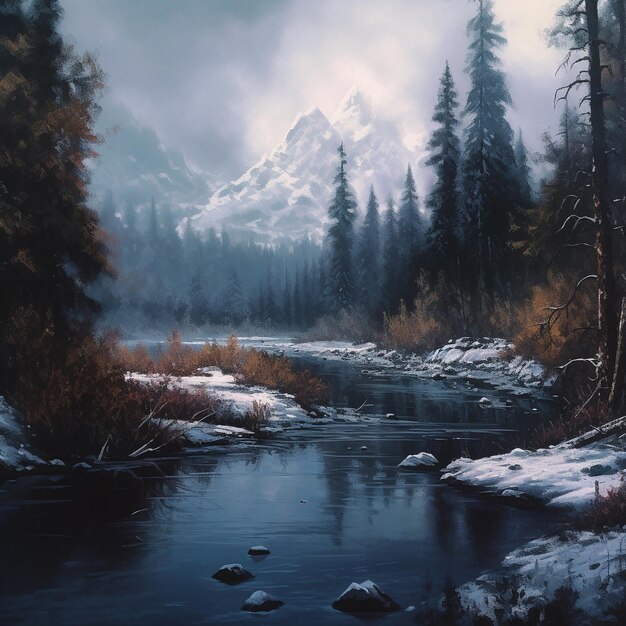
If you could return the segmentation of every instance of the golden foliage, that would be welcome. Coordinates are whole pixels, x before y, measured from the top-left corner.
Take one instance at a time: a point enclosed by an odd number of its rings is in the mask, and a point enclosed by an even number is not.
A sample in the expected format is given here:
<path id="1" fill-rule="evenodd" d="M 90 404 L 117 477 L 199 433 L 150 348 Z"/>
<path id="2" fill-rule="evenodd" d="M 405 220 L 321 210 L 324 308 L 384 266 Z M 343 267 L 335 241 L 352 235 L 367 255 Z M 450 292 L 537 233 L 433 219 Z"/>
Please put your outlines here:
<path id="1" fill-rule="evenodd" d="M 517 332 L 512 339 L 520 354 L 537 359 L 549 366 L 562 365 L 572 358 L 593 355 L 597 344 L 596 328 L 597 322 L 595 303 L 595 290 L 589 286 L 583 286 L 572 299 L 575 285 L 562 274 L 549 272 L 546 283 L 532 287 L 530 299 L 519 306 L 516 313 Z M 566 303 L 572 298 L 570 306 L 558 311 L 552 311 L 550 307 L 560 306 Z"/>

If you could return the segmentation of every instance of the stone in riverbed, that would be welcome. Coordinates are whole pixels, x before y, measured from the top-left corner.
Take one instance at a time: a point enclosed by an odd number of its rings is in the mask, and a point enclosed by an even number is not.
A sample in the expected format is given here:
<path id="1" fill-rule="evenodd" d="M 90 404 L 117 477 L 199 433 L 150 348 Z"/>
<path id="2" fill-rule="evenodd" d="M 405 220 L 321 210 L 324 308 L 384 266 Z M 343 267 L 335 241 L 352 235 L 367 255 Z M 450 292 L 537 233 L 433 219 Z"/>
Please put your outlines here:
<path id="1" fill-rule="evenodd" d="M 272 595 L 260 590 L 253 593 L 244 603 L 240 609 L 251 612 L 268 612 L 276 609 L 282 606 L 285 603 Z"/>
<path id="2" fill-rule="evenodd" d="M 353 582 L 331 606 L 338 611 L 353 613 L 377 613 L 392 612 L 400 610 L 400 606 L 371 580 L 366 580 L 359 584 Z"/>
<path id="3" fill-rule="evenodd" d="M 259 546 L 254 546 L 249 549 L 248 551 L 248 555 L 253 556 L 265 556 L 270 554 L 271 553 L 269 549 L 268 548 L 264 546 L 258 545 Z"/>
<path id="4" fill-rule="evenodd" d="M 238 584 L 254 578 L 253 574 L 247 570 L 240 564 L 236 563 L 237 564 L 228 564 L 221 567 L 218 571 L 213 574 L 212 578 L 231 585 Z"/>
<path id="5" fill-rule="evenodd" d="M 406 469 L 433 469 L 439 467 L 439 462 L 435 456 L 426 452 L 421 452 L 417 454 L 408 456 L 397 466 Z"/>

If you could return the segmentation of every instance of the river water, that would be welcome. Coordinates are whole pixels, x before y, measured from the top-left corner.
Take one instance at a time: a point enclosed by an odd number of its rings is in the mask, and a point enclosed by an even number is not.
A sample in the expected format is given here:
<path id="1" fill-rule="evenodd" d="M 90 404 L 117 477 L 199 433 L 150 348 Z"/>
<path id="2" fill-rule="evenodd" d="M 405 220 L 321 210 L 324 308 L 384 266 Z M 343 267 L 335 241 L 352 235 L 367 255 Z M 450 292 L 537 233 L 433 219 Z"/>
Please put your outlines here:
<path id="1" fill-rule="evenodd" d="M 338 408 L 365 404 L 363 421 L 313 425 L 309 429 L 285 431 L 269 440 L 210 449 L 176 458 L 162 458 L 154 466 L 112 467 L 107 471 L 48 477 L 26 477 L 0 484 L 0 624 L 142 624 L 250 624 L 260 617 L 241 612 L 241 603 L 258 588 L 280 597 L 286 605 L 261 619 L 267 624 L 355 624 L 355 618 L 332 610 L 331 603 L 351 582 L 372 579 L 404 607 L 434 604 L 447 580 L 457 585 L 496 565 L 509 550 L 552 529 L 557 522 L 544 512 L 520 510 L 460 492 L 441 484 L 438 474 L 400 472 L 396 465 L 408 454 L 430 449 L 445 460 L 463 450 L 478 456 L 523 440 L 539 414 L 548 408 L 527 399 L 509 409 L 480 409 L 475 391 L 454 387 L 444 381 L 422 381 L 394 376 L 366 376 L 348 364 L 303 359 L 300 365 L 311 367 L 329 383 L 332 403 Z M 222 564 L 240 562 L 255 574 L 255 579 L 232 588 L 210 578 Z M 256 561 L 246 555 L 249 546 L 266 544 L 272 555 Z M 414 624 L 413 615 L 403 612 L 383 618 L 386 624 Z M 376 418 L 389 412 L 397 414 L 397 421 Z"/>

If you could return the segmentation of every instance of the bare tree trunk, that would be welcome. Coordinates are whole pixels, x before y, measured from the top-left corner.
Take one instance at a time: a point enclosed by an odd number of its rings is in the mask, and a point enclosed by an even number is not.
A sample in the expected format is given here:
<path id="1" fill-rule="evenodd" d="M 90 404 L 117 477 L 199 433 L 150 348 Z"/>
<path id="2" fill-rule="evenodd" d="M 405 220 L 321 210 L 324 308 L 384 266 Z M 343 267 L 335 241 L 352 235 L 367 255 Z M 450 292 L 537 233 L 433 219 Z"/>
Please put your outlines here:
<path id="1" fill-rule="evenodd" d="M 618 338 L 615 370 L 611 386 L 609 398 L 609 409 L 612 414 L 622 413 L 625 406 L 626 390 L 626 300 L 626 296 L 622 300 L 618 331 Z"/>
<path id="2" fill-rule="evenodd" d="M 585 4 L 589 41 L 590 114 L 592 133 L 592 151 L 593 161 L 592 184 L 596 230 L 595 242 L 597 265 L 599 347 L 598 352 L 601 382 L 606 386 L 613 382 L 616 358 L 618 328 L 615 283 L 613 261 L 611 208 L 608 196 L 608 167 L 606 141 L 604 107 L 604 94 L 602 88 L 598 10 L 598 0 L 585 0 Z"/>

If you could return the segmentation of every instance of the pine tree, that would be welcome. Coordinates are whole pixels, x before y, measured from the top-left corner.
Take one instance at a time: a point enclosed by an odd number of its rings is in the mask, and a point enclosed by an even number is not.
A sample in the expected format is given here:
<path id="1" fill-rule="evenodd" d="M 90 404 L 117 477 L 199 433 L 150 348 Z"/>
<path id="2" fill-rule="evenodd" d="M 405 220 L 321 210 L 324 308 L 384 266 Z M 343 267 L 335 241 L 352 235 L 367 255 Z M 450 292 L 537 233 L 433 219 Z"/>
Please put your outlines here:
<path id="1" fill-rule="evenodd" d="M 282 316 L 286 327 L 289 328 L 292 326 L 293 322 L 292 290 L 290 278 L 287 269 L 285 269 L 285 274 L 283 296 Z"/>
<path id="2" fill-rule="evenodd" d="M 409 164 L 407 171 L 402 195 L 398 212 L 399 276 L 399 283 L 400 297 L 411 304 L 416 294 L 416 279 L 419 271 L 420 255 L 422 251 L 424 234 L 421 218 L 419 212 L 419 202 L 415 182 L 410 165 Z"/>
<path id="3" fill-rule="evenodd" d="M 383 289 L 382 298 L 385 311 L 390 314 L 395 313 L 398 309 L 400 296 L 398 286 L 399 255 L 397 218 L 394 209 L 393 200 L 389 197 L 385 216 L 383 234 Z"/>
<path id="4" fill-rule="evenodd" d="M 294 324 L 299 328 L 303 328 L 303 312 L 302 293 L 300 276 L 300 272 L 298 266 L 296 266 L 294 285 L 293 296 Z"/>
<path id="5" fill-rule="evenodd" d="M 515 158 L 515 163 L 518 181 L 517 182 L 520 196 L 519 203 L 522 208 L 527 209 L 533 204 L 533 197 L 531 186 L 531 171 L 528 162 L 528 155 L 521 129 L 520 129 L 517 136 L 514 148 Z"/>
<path id="6" fill-rule="evenodd" d="M 281 320 L 280 310 L 279 309 L 273 284 L 273 275 L 270 267 L 267 276 L 267 287 L 265 299 L 266 317 L 268 322 L 273 325 L 279 324 Z"/>
<path id="7" fill-rule="evenodd" d="M 236 269 L 230 268 L 228 286 L 225 302 L 225 318 L 236 324 L 242 323 L 248 316 L 248 303 L 243 291 L 240 279 Z"/>
<path id="8" fill-rule="evenodd" d="M 366 213 L 360 232 L 357 255 L 357 264 L 359 279 L 359 303 L 368 314 L 374 315 L 380 307 L 380 230 L 379 205 L 372 185 L 370 191 Z"/>
<path id="9" fill-rule="evenodd" d="M 512 250 L 509 244 L 513 221 L 512 216 L 519 194 L 516 183 L 515 160 L 513 146 L 513 132 L 506 118 L 506 111 L 512 100 L 495 51 L 506 43 L 501 24 L 496 23 L 491 0 L 478 0 L 478 13 L 469 21 L 467 29 L 470 40 L 467 69 L 471 82 L 464 113 L 471 120 L 465 131 L 465 144 L 463 182 L 465 201 L 465 257 L 462 264 L 466 271 L 465 277 L 473 286 L 490 294 L 506 289 L 512 262 Z"/>
<path id="10" fill-rule="evenodd" d="M 354 287 L 352 263 L 353 235 L 356 207 L 356 203 L 349 185 L 346 170 L 347 161 L 343 143 L 338 148 L 340 163 L 335 180 L 335 196 L 329 208 L 329 215 L 332 221 L 328 234 L 330 245 L 330 271 L 329 282 L 333 308 L 337 310 L 350 307 L 353 301 Z"/>
<path id="11" fill-rule="evenodd" d="M 432 212 L 431 224 L 428 236 L 428 265 L 433 275 L 441 270 L 448 280 L 457 276 L 458 266 L 458 244 L 459 212 L 458 175 L 460 164 L 460 143 L 455 130 L 459 123 L 455 113 L 458 106 L 455 85 L 447 61 L 442 78 L 433 120 L 438 125 L 429 142 L 428 147 L 430 155 L 426 164 L 435 168 L 436 175 L 435 182 L 427 200 L 427 206 Z"/>
<path id="12" fill-rule="evenodd" d="M 28 342 L 40 337 L 56 345 L 49 350 L 62 359 L 71 337 L 78 333 L 80 319 L 86 310 L 98 308 L 86 291 L 87 285 L 109 270 L 105 247 L 98 234 L 99 226 L 97 215 L 87 207 L 87 171 L 83 163 L 90 155 L 96 139 L 93 126 L 98 110 L 95 100 L 102 87 L 102 73 L 91 55 L 77 56 L 64 42 L 58 31 L 61 11 L 58 0 L 36 0 L 23 9 L 23 3 L 4 1 L 0 7 L 0 117 L 2 129 L 0 148 L 0 337 L 0 384 L 19 374 L 11 363 Z M 29 339 L 24 338 L 22 347 L 16 329 L 16 321 Z"/>

